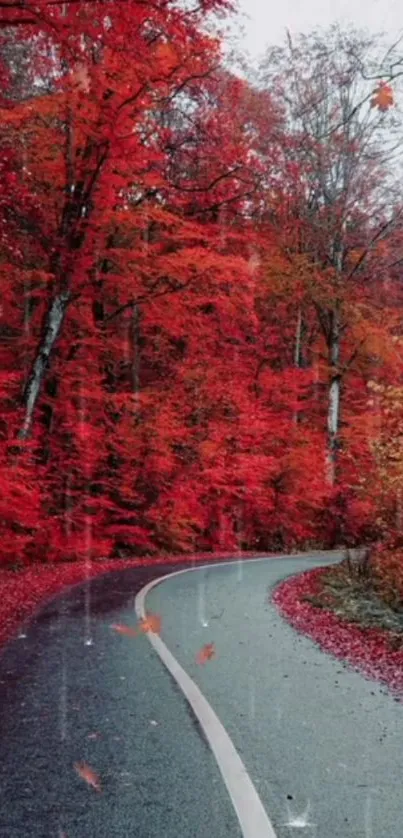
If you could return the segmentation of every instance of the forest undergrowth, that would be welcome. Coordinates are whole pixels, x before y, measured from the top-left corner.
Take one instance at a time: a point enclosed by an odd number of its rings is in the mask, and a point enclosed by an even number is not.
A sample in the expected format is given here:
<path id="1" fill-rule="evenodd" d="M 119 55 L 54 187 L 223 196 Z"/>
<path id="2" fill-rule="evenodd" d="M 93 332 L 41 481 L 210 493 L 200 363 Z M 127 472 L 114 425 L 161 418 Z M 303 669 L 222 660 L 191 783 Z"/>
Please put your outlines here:
<path id="1" fill-rule="evenodd" d="M 344 559 L 337 565 L 312 570 L 286 580 L 275 589 L 273 600 L 281 614 L 300 632 L 308 636 L 327 652 L 340 659 L 370 678 L 385 683 L 398 700 L 403 700 L 403 602 L 401 582 L 401 558 L 394 549 L 386 556 L 384 548 L 378 553 L 374 547 L 354 551 L 346 550 Z"/>

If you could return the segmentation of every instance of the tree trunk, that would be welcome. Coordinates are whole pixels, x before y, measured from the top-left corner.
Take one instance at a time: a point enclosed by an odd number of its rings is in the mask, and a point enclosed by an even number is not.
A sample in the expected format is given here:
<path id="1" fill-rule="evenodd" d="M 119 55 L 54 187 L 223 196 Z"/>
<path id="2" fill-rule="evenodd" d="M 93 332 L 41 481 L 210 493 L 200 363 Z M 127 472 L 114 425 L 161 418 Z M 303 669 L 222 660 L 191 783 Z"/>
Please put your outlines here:
<path id="1" fill-rule="evenodd" d="M 340 356 L 340 329 L 339 316 L 336 309 L 331 313 L 330 322 L 330 327 L 328 339 L 329 359 L 333 371 L 330 380 L 327 423 L 328 431 L 327 470 L 328 480 L 331 485 L 334 485 L 336 473 L 337 446 L 340 414 L 340 398 L 341 378 L 338 368 Z"/>
<path id="2" fill-rule="evenodd" d="M 301 368 L 302 364 L 302 312 L 300 307 L 298 311 L 296 329 L 295 343 L 294 358 L 294 365 L 297 370 Z M 293 420 L 294 424 L 298 424 L 299 418 L 298 410 L 297 409 L 294 411 Z M 297 390 L 297 385 L 295 388 L 295 393 Z"/>
<path id="3" fill-rule="evenodd" d="M 403 517 L 402 490 L 399 486 L 396 495 L 396 528 L 399 533 L 403 532 L 402 531 Z"/>
<path id="4" fill-rule="evenodd" d="M 301 364 L 302 356 L 301 350 L 302 348 L 302 313 L 299 307 L 298 312 L 296 330 L 295 346 L 294 359 L 294 363 L 297 368 L 300 368 Z"/>
<path id="5" fill-rule="evenodd" d="M 132 372 L 133 391 L 135 398 L 136 408 L 138 407 L 138 403 L 140 388 L 140 349 L 139 345 L 140 335 L 140 313 L 138 304 L 133 304 L 132 311 L 132 343 L 133 349 Z"/>
<path id="6" fill-rule="evenodd" d="M 40 394 L 42 384 L 50 361 L 50 357 L 61 330 L 66 312 L 71 299 L 71 294 L 70 290 L 64 290 L 55 296 L 49 308 L 46 318 L 44 331 L 23 396 L 25 407 L 25 414 L 23 424 L 18 434 L 18 438 L 23 440 L 27 438 L 31 429 L 34 411 Z"/>

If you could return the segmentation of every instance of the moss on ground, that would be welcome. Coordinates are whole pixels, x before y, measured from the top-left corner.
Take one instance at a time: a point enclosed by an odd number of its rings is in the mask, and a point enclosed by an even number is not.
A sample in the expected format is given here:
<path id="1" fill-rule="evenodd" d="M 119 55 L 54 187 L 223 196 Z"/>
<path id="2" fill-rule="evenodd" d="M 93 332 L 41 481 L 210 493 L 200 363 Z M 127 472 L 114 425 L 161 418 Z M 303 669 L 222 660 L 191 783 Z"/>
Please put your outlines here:
<path id="1" fill-rule="evenodd" d="M 364 628 L 382 629 L 390 633 L 390 643 L 393 650 L 403 645 L 403 607 L 393 608 L 382 600 L 376 591 L 371 575 L 360 577 L 359 569 L 352 567 L 350 562 L 343 562 L 335 568 L 332 568 L 321 576 L 318 589 L 315 594 L 303 596 L 303 599 L 318 608 L 330 611 L 347 622 L 358 624 Z"/>

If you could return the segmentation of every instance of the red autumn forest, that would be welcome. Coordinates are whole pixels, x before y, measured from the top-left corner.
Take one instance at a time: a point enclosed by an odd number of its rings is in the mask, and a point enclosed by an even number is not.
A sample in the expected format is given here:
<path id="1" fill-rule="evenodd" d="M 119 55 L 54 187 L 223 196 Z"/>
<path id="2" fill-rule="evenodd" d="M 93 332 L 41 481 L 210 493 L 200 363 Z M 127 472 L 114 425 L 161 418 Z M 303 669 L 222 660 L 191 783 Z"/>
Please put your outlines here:
<path id="1" fill-rule="evenodd" d="M 403 203 L 393 162 L 403 136 L 398 113 L 399 64 L 373 65 L 373 42 L 334 27 L 322 35 L 305 36 L 267 54 L 256 78 L 235 71 L 224 50 L 220 32 L 231 5 L 224 0 L 202 0 L 193 4 L 171 0 L 10 2 L 0 2 L 0 268 L 1 274 L 0 353 L 1 565 L 5 567 L 91 558 L 137 556 L 221 550 L 274 550 L 374 543 L 397 556 L 402 546 L 403 335 L 402 331 Z"/>

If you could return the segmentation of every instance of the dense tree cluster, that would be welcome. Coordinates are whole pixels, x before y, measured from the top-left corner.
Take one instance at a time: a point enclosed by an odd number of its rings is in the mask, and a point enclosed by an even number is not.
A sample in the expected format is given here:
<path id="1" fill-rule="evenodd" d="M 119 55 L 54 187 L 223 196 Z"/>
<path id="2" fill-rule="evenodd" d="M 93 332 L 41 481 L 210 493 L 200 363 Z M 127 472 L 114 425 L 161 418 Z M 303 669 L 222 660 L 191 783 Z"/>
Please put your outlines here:
<path id="1" fill-rule="evenodd" d="M 225 0 L 185 3 L 174 0 L 88 0 L 60 3 L 38 0 L 32 3 L 0 3 L 0 271 L 1 275 L 0 358 L 1 563 L 11 563 L 217 549 L 280 549 L 314 544 L 328 546 L 388 538 L 399 542 L 402 495 L 400 442 L 391 449 L 391 434 L 402 426 L 400 390 L 402 369 L 402 199 L 390 174 L 389 157 L 397 147 L 392 88 L 367 79 L 365 69 L 372 47 L 365 39 L 333 29 L 269 52 L 256 81 L 238 77 L 225 64 L 217 24 L 229 5 Z"/>

